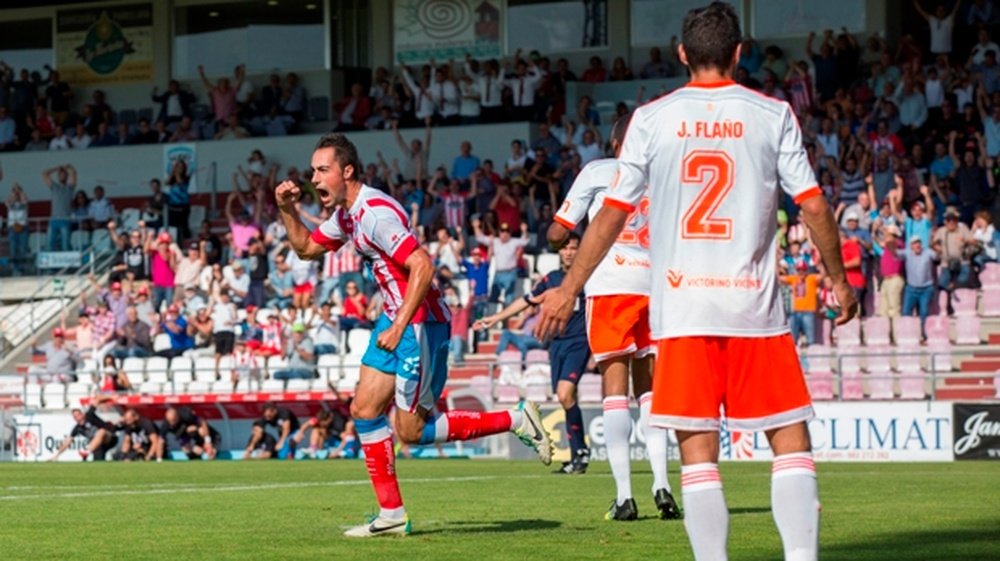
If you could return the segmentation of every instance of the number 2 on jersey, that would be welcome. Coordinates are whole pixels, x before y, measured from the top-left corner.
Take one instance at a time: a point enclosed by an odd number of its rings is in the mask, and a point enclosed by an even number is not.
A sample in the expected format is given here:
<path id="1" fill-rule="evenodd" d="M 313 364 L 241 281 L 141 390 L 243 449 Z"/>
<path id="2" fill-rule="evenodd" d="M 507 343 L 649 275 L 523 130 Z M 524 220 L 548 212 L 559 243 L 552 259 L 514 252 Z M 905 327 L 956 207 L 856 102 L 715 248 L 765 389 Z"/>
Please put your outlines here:
<path id="1" fill-rule="evenodd" d="M 631 212 L 627 218 L 625 226 L 621 233 L 616 240 L 617 243 L 629 245 L 636 244 L 645 249 L 649 248 L 649 226 L 647 217 L 649 212 L 649 201 L 648 197 L 643 197 L 638 206 Z M 636 222 L 640 222 L 637 228 Z"/>
<path id="2" fill-rule="evenodd" d="M 682 164 L 682 184 L 700 186 L 701 190 L 682 218 L 682 238 L 687 239 L 718 240 L 732 240 L 732 219 L 715 217 L 715 213 L 733 188 L 734 180 L 734 162 L 726 152 L 714 150 L 693 150 L 686 155 Z"/>

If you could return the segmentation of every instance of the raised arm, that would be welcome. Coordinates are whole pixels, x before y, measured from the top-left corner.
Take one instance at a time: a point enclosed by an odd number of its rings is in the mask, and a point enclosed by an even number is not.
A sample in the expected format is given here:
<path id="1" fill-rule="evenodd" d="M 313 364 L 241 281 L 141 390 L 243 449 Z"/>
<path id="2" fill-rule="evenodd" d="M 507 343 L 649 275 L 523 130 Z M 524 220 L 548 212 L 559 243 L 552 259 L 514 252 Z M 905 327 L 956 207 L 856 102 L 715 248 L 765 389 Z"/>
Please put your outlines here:
<path id="1" fill-rule="evenodd" d="M 312 239 L 311 233 L 302 221 L 295 208 L 295 203 L 300 199 L 301 189 L 294 182 L 286 181 L 277 186 L 275 194 L 280 216 L 286 228 L 288 241 L 291 247 L 300 258 L 310 260 L 318 258 L 328 250 Z"/>
<path id="2" fill-rule="evenodd" d="M 923 19 L 928 20 L 930 16 L 927 12 L 923 9 L 918 0 L 913 0 L 913 4 L 915 8 L 918 13 Z M 956 9 L 957 5 L 961 2 L 956 2 Z"/>
<path id="3" fill-rule="evenodd" d="M 207 90 L 210 92 L 215 88 L 208 79 L 205 73 L 204 66 L 200 64 L 197 69 L 199 74 L 199 76 Z"/>

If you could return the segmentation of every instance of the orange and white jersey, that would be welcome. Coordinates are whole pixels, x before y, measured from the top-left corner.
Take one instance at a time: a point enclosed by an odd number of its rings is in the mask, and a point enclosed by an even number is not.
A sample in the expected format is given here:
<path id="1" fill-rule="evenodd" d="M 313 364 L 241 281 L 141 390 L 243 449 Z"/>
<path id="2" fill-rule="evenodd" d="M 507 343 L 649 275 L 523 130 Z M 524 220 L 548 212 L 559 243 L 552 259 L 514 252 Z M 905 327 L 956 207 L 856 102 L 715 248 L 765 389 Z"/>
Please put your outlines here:
<path id="1" fill-rule="evenodd" d="M 652 334 L 655 339 L 695 336 L 759 337 L 779 335 L 789 331 L 780 297 L 776 267 L 776 236 L 779 187 L 798 202 L 821 194 L 806 155 L 796 117 L 787 103 L 766 97 L 728 81 L 716 83 L 692 83 L 635 111 L 618 158 L 619 175 L 606 195 L 605 204 L 631 212 L 640 206 L 648 188 L 651 272 L 650 319 Z"/>
<path id="2" fill-rule="evenodd" d="M 648 202 L 643 198 L 628 218 L 625 227 L 604 259 L 586 282 L 585 293 L 589 296 L 634 294 L 648 295 L 650 290 L 649 275 L 649 226 L 647 218 Z M 618 162 L 614 159 L 600 159 L 589 162 L 579 173 L 554 219 L 558 223 L 572 231 L 586 215 L 592 220 L 603 204 L 606 193 L 618 172 Z"/>

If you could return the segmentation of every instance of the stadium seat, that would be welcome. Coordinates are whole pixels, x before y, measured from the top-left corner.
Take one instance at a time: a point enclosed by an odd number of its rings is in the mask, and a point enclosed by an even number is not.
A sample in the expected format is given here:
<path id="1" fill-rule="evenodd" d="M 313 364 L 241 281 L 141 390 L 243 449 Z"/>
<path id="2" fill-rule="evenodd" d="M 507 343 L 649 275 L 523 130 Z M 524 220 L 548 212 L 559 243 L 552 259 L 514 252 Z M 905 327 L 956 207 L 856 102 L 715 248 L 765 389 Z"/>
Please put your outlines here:
<path id="1" fill-rule="evenodd" d="M 841 400 L 859 400 L 864 398 L 862 378 L 862 373 L 858 370 L 841 371 Z"/>
<path id="2" fill-rule="evenodd" d="M 267 379 L 262 382 L 261 387 L 261 391 L 268 392 L 278 392 L 283 391 L 285 385 L 283 380 Z"/>
<path id="3" fill-rule="evenodd" d="M 550 384 L 544 383 L 537 383 L 534 382 L 526 384 L 525 388 L 525 399 L 541 403 L 548 401 Z"/>
<path id="4" fill-rule="evenodd" d="M 979 279 L 982 289 L 1000 289 L 1000 263 L 990 262 L 985 264 L 983 271 L 979 274 Z"/>
<path id="5" fill-rule="evenodd" d="M 937 315 L 933 315 L 926 318 L 925 329 L 928 344 L 937 343 L 946 343 L 950 341 L 950 335 L 949 320 L 947 316 Z"/>
<path id="6" fill-rule="evenodd" d="M 888 317 L 874 316 L 863 320 L 862 326 L 865 344 L 869 346 L 882 346 L 890 344 L 890 323 Z"/>
<path id="7" fill-rule="evenodd" d="M 143 381 L 147 378 L 145 377 L 146 367 L 146 359 L 135 357 L 126 357 L 121 364 L 121 368 L 129 377 L 133 383 Z"/>
<path id="8" fill-rule="evenodd" d="M 497 361 L 498 371 L 497 375 L 498 379 L 498 383 L 503 384 L 520 385 L 522 381 L 522 357 L 520 351 L 514 350 L 505 350 L 500 353 Z"/>
<path id="9" fill-rule="evenodd" d="M 833 400 L 834 396 L 834 380 L 833 373 L 828 369 L 825 371 L 812 371 L 807 374 L 806 379 L 808 389 L 813 400 L 816 401 Z"/>
<path id="10" fill-rule="evenodd" d="M 169 360 L 163 357 L 158 357 L 154 356 L 147 359 L 145 364 L 147 380 L 163 383 L 167 383 L 170 381 L 168 376 L 169 364 Z"/>
<path id="11" fill-rule="evenodd" d="M 311 391 L 313 387 L 313 380 L 309 379 L 291 379 L 287 381 L 286 390 L 289 391 Z"/>
<path id="12" fill-rule="evenodd" d="M 879 372 L 888 372 L 892 370 L 891 362 L 892 360 L 892 349 L 886 345 L 880 346 L 871 346 L 865 348 L 866 365 L 865 370 L 870 373 Z"/>
<path id="13" fill-rule="evenodd" d="M 543 275 L 560 268 L 560 259 L 558 254 L 550 253 L 543 253 L 538 256 L 536 267 L 537 272 Z"/>
<path id="14" fill-rule="evenodd" d="M 351 381 L 356 383 L 360 378 L 360 363 L 346 364 L 346 363 L 340 367 L 340 379 Z"/>
<path id="15" fill-rule="evenodd" d="M 899 377 L 900 399 L 912 399 L 921 400 L 925 398 L 925 373 L 918 368 L 912 368 L 910 364 L 905 368 L 901 368 Z"/>
<path id="16" fill-rule="evenodd" d="M 837 370 L 840 372 L 860 371 L 860 357 L 863 352 L 860 346 L 853 348 L 841 349 L 837 359 Z"/>
<path id="17" fill-rule="evenodd" d="M 216 359 L 212 356 L 204 356 L 202 357 L 197 357 L 194 362 L 194 380 L 199 381 L 214 381 L 216 378 Z"/>
<path id="18" fill-rule="evenodd" d="M 980 329 L 980 318 L 976 316 L 963 315 L 956 318 L 956 336 L 955 343 L 959 345 L 979 345 L 981 342 Z"/>
<path id="19" fill-rule="evenodd" d="M 83 230 L 72 231 L 70 235 L 70 246 L 72 250 L 79 251 L 83 251 L 88 248 L 90 241 L 90 232 Z"/>
<path id="20" fill-rule="evenodd" d="M 891 400 L 894 396 L 893 382 L 894 374 L 890 371 L 880 371 L 876 372 L 870 372 L 867 377 L 868 386 L 870 399 Z"/>
<path id="21" fill-rule="evenodd" d="M 25 407 L 28 409 L 38 409 L 42 408 L 43 400 L 43 386 L 30 382 L 26 385 L 25 394 Z"/>
<path id="22" fill-rule="evenodd" d="M 860 332 L 861 324 L 859 320 L 855 318 L 849 322 L 836 328 L 835 333 L 838 347 L 853 347 L 860 346 L 861 342 L 861 334 Z"/>
<path id="23" fill-rule="evenodd" d="M 984 286 L 982 293 L 982 311 L 981 315 L 984 317 L 1000 317 L 1000 287 L 985 288 Z"/>
<path id="24" fill-rule="evenodd" d="M 212 382 L 210 381 L 195 380 L 189 383 L 185 389 L 185 393 L 192 394 L 199 394 L 210 393 L 212 389 Z"/>
<path id="25" fill-rule="evenodd" d="M 931 371 L 936 372 L 948 372 L 952 371 L 951 354 L 951 345 L 947 342 L 937 342 L 933 343 L 929 343 L 927 348 L 931 356 L 930 365 Z"/>
<path id="26" fill-rule="evenodd" d="M 921 357 L 923 354 L 923 349 L 917 344 L 908 344 L 899 346 L 896 350 L 896 370 L 901 371 L 921 370 Z"/>
<path id="27" fill-rule="evenodd" d="M 51 384 L 46 384 L 44 390 L 44 398 L 42 408 L 46 410 L 60 410 L 66 408 L 65 391 L 65 387 L 63 384 L 53 383 Z"/>
<path id="28" fill-rule="evenodd" d="M 955 317 L 974 316 L 977 314 L 977 291 L 973 289 L 955 289 L 952 295 L 952 305 Z"/>
<path id="29" fill-rule="evenodd" d="M 336 386 L 337 392 L 353 392 L 357 384 L 358 380 L 355 378 L 343 378 L 337 382 Z"/>
<path id="30" fill-rule="evenodd" d="M 40 251 L 44 248 L 48 247 L 48 232 L 32 232 L 29 234 L 28 241 L 29 253 L 34 254 Z"/>
<path id="31" fill-rule="evenodd" d="M 86 382 L 74 382 L 66 385 L 66 401 L 70 407 L 80 407 L 82 399 L 90 396 L 92 388 L 90 383 Z"/>
<path id="32" fill-rule="evenodd" d="M 484 399 L 489 400 L 491 395 L 491 389 L 492 385 L 491 378 L 487 375 L 474 375 L 469 380 L 469 388 L 474 390 L 481 394 Z"/>
<path id="33" fill-rule="evenodd" d="M 833 349 L 824 345 L 812 345 L 801 351 L 804 359 L 804 369 L 808 372 L 829 372 L 830 368 L 831 358 L 834 354 Z"/>
<path id="34" fill-rule="evenodd" d="M 893 338 L 896 345 L 904 346 L 917 345 L 921 342 L 920 322 L 919 318 L 912 316 L 907 317 L 897 317 L 893 319 Z"/>
<path id="35" fill-rule="evenodd" d="M 335 381 L 339 379 L 340 375 L 340 359 L 339 355 L 329 354 L 318 356 L 317 368 L 321 380 L 326 381 Z"/>
<path id="36" fill-rule="evenodd" d="M 170 359 L 169 372 L 169 377 L 174 383 L 179 385 L 176 389 L 179 394 L 183 390 L 183 386 L 193 380 L 193 363 L 192 358 L 181 356 Z"/>
<path id="37" fill-rule="evenodd" d="M 371 336 L 371 331 L 367 329 L 357 328 L 351 330 L 347 337 L 347 345 L 351 350 L 350 354 L 359 357 L 363 355 L 368 347 Z"/>
<path id="38" fill-rule="evenodd" d="M 547 350 L 541 349 L 532 349 L 526 355 L 525 360 L 526 366 L 524 372 L 525 378 L 540 378 L 548 380 L 551 376 L 551 369 L 550 358 Z"/>
<path id="39" fill-rule="evenodd" d="M 517 385 L 507 384 L 497 384 L 495 391 L 495 398 L 498 403 L 517 403 L 521 399 L 519 387 Z"/>
<path id="40" fill-rule="evenodd" d="M 79 378 L 86 376 L 94 377 L 98 375 L 100 370 L 99 365 L 96 358 L 89 358 L 83 360 L 76 370 L 76 373 Z"/>
<path id="41" fill-rule="evenodd" d="M 153 351 L 157 352 L 169 350 L 171 347 L 171 340 L 169 334 L 165 333 L 158 333 L 153 340 Z"/>
<path id="42" fill-rule="evenodd" d="M 282 356 L 272 356 L 267 358 L 266 367 L 269 376 L 273 377 L 274 373 L 280 370 L 286 369 L 288 366 L 288 360 Z"/>
<path id="43" fill-rule="evenodd" d="M 157 395 L 163 393 L 163 387 L 164 385 L 159 382 L 151 381 L 146 381 L 138 385 L 138 390 L 140 394 L 149 395 Z"/>

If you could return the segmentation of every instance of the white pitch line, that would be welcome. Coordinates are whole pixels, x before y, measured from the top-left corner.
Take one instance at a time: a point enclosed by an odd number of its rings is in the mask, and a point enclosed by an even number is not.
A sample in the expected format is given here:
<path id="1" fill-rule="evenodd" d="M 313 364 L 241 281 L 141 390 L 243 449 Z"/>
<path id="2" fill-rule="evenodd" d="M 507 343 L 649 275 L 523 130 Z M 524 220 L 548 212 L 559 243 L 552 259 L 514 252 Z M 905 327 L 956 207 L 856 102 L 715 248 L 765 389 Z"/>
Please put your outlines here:
<path id="1" fill-rule="evenodd" d="M 233 492 L 324 487 L 357 486 L 365 486 L 370 485 L 370 480 L 342 480 L 329 482 L 296 482 L 250 485 L 238 485 L 207 487 L 180 487 L 109 491 L 80 492 L 66 493 L 0 496 L 0 501 L 9 501 L 66 498 L 82 498 L 108 496 L 153 495 L 185 493 Z M 477 476 L 434 478 L 418 478 L 401 480 L 402 484 L 425 483 L 453 483 L 507 479 L 535 479 L 543 476 L 537 475 L 522 475 L 518 476 Z"/>

